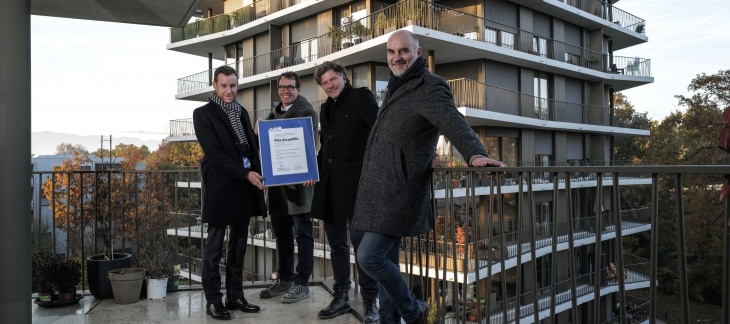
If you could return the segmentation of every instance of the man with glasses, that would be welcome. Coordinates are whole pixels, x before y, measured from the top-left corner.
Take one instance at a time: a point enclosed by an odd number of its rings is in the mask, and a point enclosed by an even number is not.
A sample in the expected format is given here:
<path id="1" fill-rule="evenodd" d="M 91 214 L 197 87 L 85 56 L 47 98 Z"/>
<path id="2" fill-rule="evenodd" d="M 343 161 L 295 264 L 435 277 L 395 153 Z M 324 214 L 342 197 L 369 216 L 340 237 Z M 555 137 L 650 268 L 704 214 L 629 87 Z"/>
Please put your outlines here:
<path id="1" fill-rule="evenodd" d="M 278 276 L 270 286 L 259 293 L 261 298 L 270 298 L 282 295 L 281 302 L 286 303 L 294 303 L 310 297 L 308 282 L 312 273 L 313 263 L 313 227 L 310 212 L 313 193 L 313 188 L 299 184 L 278 186 L 268 188 L 269 212 L 274 233 L 277 238 L 277 251 L 279 263 Z M 313 133 L 316 134 L 318 127 L 318 115 L 306 98 L 299 94 L 300 78 L 296 72 L 285 72 L 280 75 L 278 82 L 278 94 L 281 102 L 277 104 L 268 116 L 266 120 L 307 117 L 312 118 Z M 295 234 L 298 248 L 296 272 L 294 272 L 294 240 Z"/>

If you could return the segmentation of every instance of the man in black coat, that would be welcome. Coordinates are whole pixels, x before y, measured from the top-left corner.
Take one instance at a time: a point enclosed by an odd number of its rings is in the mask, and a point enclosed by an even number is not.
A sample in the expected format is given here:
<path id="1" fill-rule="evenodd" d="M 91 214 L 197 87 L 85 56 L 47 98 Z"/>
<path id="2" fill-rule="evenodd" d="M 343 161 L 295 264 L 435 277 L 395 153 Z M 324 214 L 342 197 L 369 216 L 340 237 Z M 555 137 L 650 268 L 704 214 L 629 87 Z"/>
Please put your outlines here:
<path id="1" fill-rule="evenodd" d="M 349 313 L 351 309 L 347 292 L 350 287 L 350 256 L 347 238 L 349 221 L 352 217 L 367 139 L 376 118 L 378 106 L 372 92 L 366 88 L 353 88 L 347 80 L 347 73 L 343 65 L 333 62 L 323 62 L 314 73 L 316 83 L 326 92 L 329 98 L 322 104 L 320 112 L 321 129 L 320 138 L 321 146 L 318 156 L 320 183 L 316 184 L 312 207 L 312 215 L 325 221 L 325 230 L 331 249 L 331 258 L 335 281 L 333 288 L 335 292 L 334 299 L 328 307 L 319 312 L 318 317 L 324 319 L 333 318 L 342 314 Z M 364 307 L 364 323 L 378 323 L 378 311 L 375 305 L 375 299 L 378 294 L 377 282 L 364 273 L 358 265 L 358 275 Z M 350 231 L 350 236 L 356 252 L 363 232 Z M 315 184 L 310 180 L 309 185 Z"/>
<path id="2" fill-rule="evenodd" d="M 260 307 L 247 302 L 243 294 L 243 264 L 247 245 L 248 227 L 250 216 L 266 216 L 266 212 L 257 143 L 247 112 L 236 100 L 238 83 L 236 71 L 228 66 L 221 66 L 215 70 L 213 86 L 215 90 L 210 96 L 210 102 L 194 111 L 193 118 L 196 135 L 204 153 L 201 163 L 203 205 L 202 206 L 202 221 L 207 224 L 207 238 L 203 252 L 202 282 L 207 302 L 206 312 L 215 319 L 227 320 L 233 318 L 228 310 L 237 310 L 250 313 L 260 311 Z M 224 305 L 221 290 L 221 278 L 219 268 L 226 228 L 231 226 L 226 260 L 226 300 Z"/>
<path id="3" fill-rule="evenodd" d="M 429 231 L 433 222 L 431 182 L 436 145 L 441 133 L 449 139 L 472 167 L 503 166 L 502 162 L 489 158 L 485 148 L 460 112 L 455 107 L 452 91 L 444 79 L 429 72 L 423 59 L 417 36 L 406 30 L 400 30 L 391 34 L 387 42 L 387 59 L 391 74 L 386 95 L 368 139 L 351 227 L 365 232 L 356 255 L 358 262 L 364 271 L 378 282 L 380 290 L 380 318 L 383 323 L 401 322 L 401 318 L 407 323 L 426 323 L 428 312 L 409 289 L 401 274 L 398 257 L 402 238 L 422 234 Z"/>

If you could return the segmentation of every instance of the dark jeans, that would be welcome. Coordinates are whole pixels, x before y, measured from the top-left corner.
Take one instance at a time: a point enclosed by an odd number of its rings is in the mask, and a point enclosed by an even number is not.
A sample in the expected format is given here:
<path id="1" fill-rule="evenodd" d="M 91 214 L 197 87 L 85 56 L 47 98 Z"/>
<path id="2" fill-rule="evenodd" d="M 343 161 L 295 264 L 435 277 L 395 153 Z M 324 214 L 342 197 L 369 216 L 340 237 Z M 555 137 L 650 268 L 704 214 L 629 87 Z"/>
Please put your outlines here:
<path id="1" fill-rule="evenodd" d="M 223 295 L 220 290 L 221 286 L 220 263 L 226 229 L 227 225 L 208 224 L 207 232 L 208 236 L 204 248 L 203 254 L 202 283 L 207 302 L 212 303 L 222 300 Z M 246 217 L 238 223 L 230 226 L 230 232 L 226 257 L 226 271 L 225 282 L 226 292 L 229 299 L 236 299 L 243 298 L 243 278 L 242 273 L 247 244 L 249 217 Z"/>
<path id="2" fill-rule="evenodd" d="M 309 213 L 295 215 L 272 215 L 271 218 L 272 227 L 277 239 L 277 251 L 279 263 L 278 275 L 281 280 L 289 282 L 295 282 L 306 287 L 313 270 L 313 250 L 314 246 L 313 235 L 313 226 Z M 294 271 L 294 241 L 296 236 L 297 248 L 298 246 L 296 273 Z"/>
<path id="3" fill-rule="evenodd" d="M 333 290 L 344 290 L 349 289 L 351 284 L 350 277 L 350 254 L 347 237 L 348 228 L 350 232 L 350 239 L 354 247 L 355 253 L 357 253 L 364 232 L 351 229 L 348 218 L 336 218 L 334 223 L 327 223 L 326 221 L 324 226 L 331 251 L 330 253 L 335 282 Z M 363 299 L 375 299 L 378 294 L 377 282 L 365 273 L 361 268 L 359 263 L 357 263 L 358 283 L 361 288 L 361 294 Z"/>
<path id="4" fill-rule="evenodd" d="M 420 308 L 416 297 L 409 289 L 401 274 L 399 264 L 399 253 L 401 238 L 372 232 L 365 232 L 356 255 L 363 271 L 378 282 L 380 307 L 379 314 L 381 323 L 400 323 L 400 316 L 407 322 L 412 322 L 416 320 L 420 312 Z"/>

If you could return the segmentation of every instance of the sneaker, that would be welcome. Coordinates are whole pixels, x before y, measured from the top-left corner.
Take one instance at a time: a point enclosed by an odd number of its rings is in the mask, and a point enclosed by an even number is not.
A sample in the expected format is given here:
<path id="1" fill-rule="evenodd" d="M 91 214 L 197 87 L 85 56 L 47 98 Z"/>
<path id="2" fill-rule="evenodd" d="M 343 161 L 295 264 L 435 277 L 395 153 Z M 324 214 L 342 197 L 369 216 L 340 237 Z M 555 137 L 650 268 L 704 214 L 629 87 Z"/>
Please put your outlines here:
<path id="1" fill-rule="evenodd" d="M 270 286 L 260 292 L 260 298 L 270 298 L 282 295 L 286 293 L 294 284 L 293 282 L 287 282 L 280 279 L 276 279 L 278 280 L 274 280 Z"/>
<path id="2" fill-rule="evenodd" d="M 310 294 L 308 286 L 301 285 L 296 283 L 294 283 L 288 291 L 282 296 L 281 301 L 283 303 L 295 303 L 310 297 Z"/>

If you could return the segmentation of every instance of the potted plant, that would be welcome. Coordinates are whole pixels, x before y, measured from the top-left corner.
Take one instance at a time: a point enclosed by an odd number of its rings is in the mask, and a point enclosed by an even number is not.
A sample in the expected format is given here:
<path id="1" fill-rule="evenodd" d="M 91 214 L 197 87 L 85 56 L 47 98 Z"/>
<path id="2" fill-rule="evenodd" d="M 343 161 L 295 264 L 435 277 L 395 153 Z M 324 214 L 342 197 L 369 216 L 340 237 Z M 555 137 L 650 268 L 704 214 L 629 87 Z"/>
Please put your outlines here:
<path id="1" fill-rule="evenodd" d="M 353 23 L 351 28 L 354 39 L 355 44 L 361 43 L 366 38 L 364 37 L 369 36 L 369 31 L 367 27 L 363 25 L 360 21 L 357 21 Z"/>
<path id="2" fill-rule="evenodd" d="M 165 298 L 168 286 L 168 282 L 174 275 L 174 269 L 177 262 L 175 253 L 167 249 L 161 244 L 155 244 L 151 247 L 143 250 L 144 267 L 149 275 L 147 282 L 147 299 L 160 299 Z"/>
<path id="3" fill-rule="evenodd" d="M 63 302 L 72 301 L 76 299 L 77 286 L 81 280 L 81 267 L 80 263 L 74 260 L 61 260 L 57 265 L 55 276 L 56 286 L 58 290 L 58 301 Z"/>
<path id="4" fill-rule="evenodd" d="M 345 41 L 342 44 L 342 48 L 347 48 L 353 45 L 353 30 L 352 17 L 347 17 L 342 19 L 341 28 L 341 39 Z"/>
<path id="5" fill-rule="evenodd" d="M 32 258 L 32 284 L 34 289 L 38 294 L 38 301 L 43 302 L 50 302 L 53 300 L 55 275 L 55 268 L 57 267 L 58 259 L 56 254 L 47 250 L 33 251 Z"/>
<path id="6" fill-rule="evenodd" d="M 332 25 L 328 27 L 328 34 L 331 37 L 333 44 L 332 52 L 336 52 L 340 49 L 342 45 L 343 31 L 340 26 Z"/>
<path id="7" fill-rule="evenodd" d="M 387 19 L 384 13 L 380 12 L 378 14 L 373 26 L 375 36 L 379 36 L 384 34 L 384 30 L 387 26 Z"/>
<path id="8" fill-rule="evenodd" d="M 86 259 L 86 270 L 90 293 L 97 299 L 108 299 L 113 297 L 113 291 L 110 283 L 107 279 L 107 272 L 111 270 L 131 267 L 132 259 L 132 255 L 125 253 L 113 253 L 109 254 L 103 254 L 91 256 Z"/>

